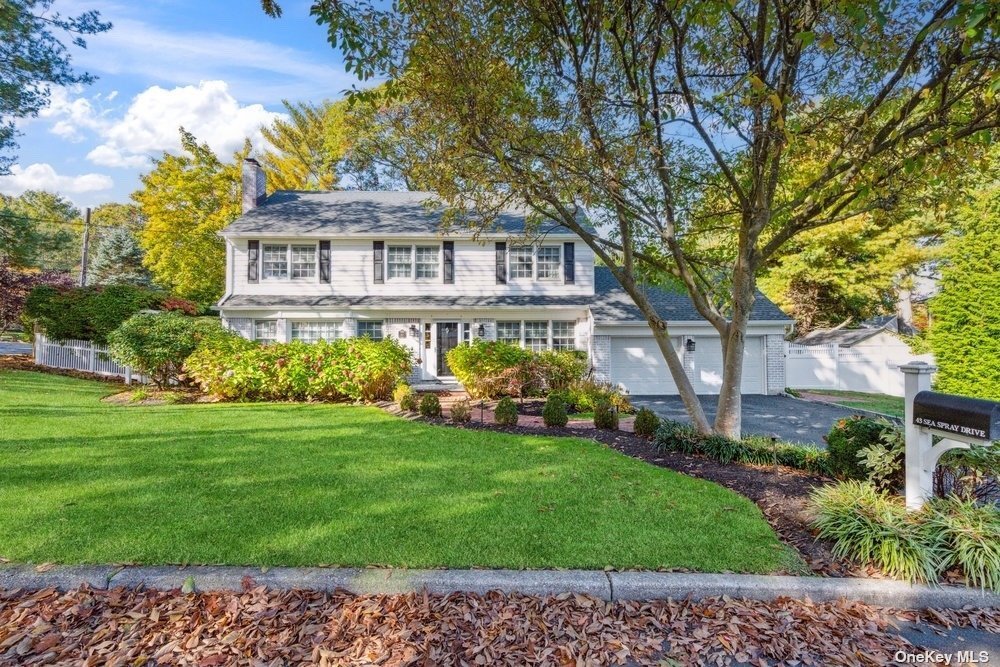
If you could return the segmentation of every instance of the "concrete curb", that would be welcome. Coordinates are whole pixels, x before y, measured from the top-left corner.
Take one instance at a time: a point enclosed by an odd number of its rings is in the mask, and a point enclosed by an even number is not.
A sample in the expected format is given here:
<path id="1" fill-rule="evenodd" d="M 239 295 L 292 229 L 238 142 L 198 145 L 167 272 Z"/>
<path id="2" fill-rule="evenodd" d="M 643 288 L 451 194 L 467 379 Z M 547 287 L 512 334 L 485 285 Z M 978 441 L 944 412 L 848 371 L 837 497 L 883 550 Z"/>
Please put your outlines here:
<path id="1" fill-rule="evenodd" d="M 165 590 L 181 588 L 190 577 L 197 591 L 240 591 L 247 576 L 256 584 L 276 589 L 346 590 L 358 594 L 395 594 L 425 590 L 436 595 L 463 592 L 482 594 L 493 591 L 543 596 L 565 593 L 584 594 L 608 601 L 697 598 L 726 596 L 766 601 L 780 597 L 807 598 L 819 602 L 843 598 L 896 608 L 960 608 L 968 605 L 1000 608 L 1000 594 L 985 593 L 977 589 L 912 585 L 892 580 L 751 575 L 563 570 L 439 570 L 315 568 L 261 568 L 217 566 L 154 566 L 150 567 L 58 566 L 41 573 L 28 565 L 0 565 L 0 589 L 38 589 L 52 587 L 65 591 L 85 584 L 97 590 L 120 586 L 131 588 L 144 587 Z"/>

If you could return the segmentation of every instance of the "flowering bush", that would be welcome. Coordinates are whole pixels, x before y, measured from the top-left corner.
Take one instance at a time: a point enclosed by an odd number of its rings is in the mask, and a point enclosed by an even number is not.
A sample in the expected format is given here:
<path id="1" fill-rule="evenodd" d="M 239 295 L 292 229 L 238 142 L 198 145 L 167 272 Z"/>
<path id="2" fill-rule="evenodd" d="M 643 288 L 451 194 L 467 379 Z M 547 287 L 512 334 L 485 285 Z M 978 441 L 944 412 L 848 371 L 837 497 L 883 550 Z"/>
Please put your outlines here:
<path id="1" fill-rule="evenodd" d="M 580 351 L 544 351 L 536 353 L 513 344 L 499 341 L 476 340 L 471 343 L 459 345 L 447 353 L 448 364 L 455 376 L 473 398 L 494 398 L 500 396 L 514 396 L 518 397 L 536 395 L 546 391 L 562 390 L 581 378 L 586 370 L 586 354 Z"/>
<path id="2" fill-rule="evenodd" d="M 185 360 L 201 342 L 225 335 L 216 318 L 193 318 L 174 313 L 161 313 L 157 314 L 141 313 L 131 317 L 108 336 L 110 355 L 116 361 L 150 377 L 157 386 L 162 388 L 172 381 L 183 381 L 181 370 Z"/>
<path id="3" fill-rule="evenodd" d="M 354 400 L 372 401 L 388 399 L 396 386 L 408 376 L 412 367 L 411 355 L 407 349 L 390 339 L 374 341 L 367 337 L 309 343 L 298 341 L 263 346 L 233 334 L 228 334 L 198 347 L 185 364 L 185 369 L 192 379 L 207 393 L 231 400 L 316 400 L 331 401 Z"/>

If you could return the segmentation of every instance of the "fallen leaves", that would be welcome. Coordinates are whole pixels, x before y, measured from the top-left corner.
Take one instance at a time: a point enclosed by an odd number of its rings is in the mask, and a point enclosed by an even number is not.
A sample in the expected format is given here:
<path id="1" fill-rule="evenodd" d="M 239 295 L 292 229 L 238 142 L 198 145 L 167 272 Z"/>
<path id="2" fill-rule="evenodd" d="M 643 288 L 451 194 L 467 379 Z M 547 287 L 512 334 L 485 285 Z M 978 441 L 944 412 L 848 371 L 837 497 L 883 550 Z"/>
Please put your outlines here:
<path id="1" fill-rule="evenodd" d="M 870 665 L 889 663 L 894 652 L 909 645 L 891 631 L 892 616 L 929 620 L 939 624 L 971 625 L 1000 633 L 1000 613 L 996 610 L 893 612 L 853 602 L 819 603 L 782 598 L 768 603 L 723 597 L 703 600 L 610 603 L 582 595 L 563 595 L 546 598 L 498 593 L 437 595 L 420 592 L 403 595 L 353 595 L 345 592 L 277 591 L 258 586 L 247 576 L 242 593 L 219 593 L 114 589 L 106 591 L 83 588 L 72 591 L 0 591 L 0 664 L 37 665 L 43 664 L 198 665 L 205 667 L 238 663 L 258 666 L 308 663 L 323 665 L 502 665 L 729 664 L 735 660 L 745 664 Z"/>

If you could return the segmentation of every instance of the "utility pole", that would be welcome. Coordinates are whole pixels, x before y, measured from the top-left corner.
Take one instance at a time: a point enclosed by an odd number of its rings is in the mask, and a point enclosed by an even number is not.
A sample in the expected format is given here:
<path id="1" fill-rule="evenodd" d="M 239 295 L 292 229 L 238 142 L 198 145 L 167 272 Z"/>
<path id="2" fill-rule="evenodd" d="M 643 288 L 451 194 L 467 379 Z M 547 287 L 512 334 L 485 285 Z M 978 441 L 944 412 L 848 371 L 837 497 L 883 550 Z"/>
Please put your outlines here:
<path id="1" fill-rule="evenodd" d="M 85 211 L 85 223 L 82 248 L 81 270 L 80 277 L 80 286 L 85 287 L 87 283 L 87 271 L 89 251 L 90 226 L 91 220 L 91 210 L 88 206 Z"/>

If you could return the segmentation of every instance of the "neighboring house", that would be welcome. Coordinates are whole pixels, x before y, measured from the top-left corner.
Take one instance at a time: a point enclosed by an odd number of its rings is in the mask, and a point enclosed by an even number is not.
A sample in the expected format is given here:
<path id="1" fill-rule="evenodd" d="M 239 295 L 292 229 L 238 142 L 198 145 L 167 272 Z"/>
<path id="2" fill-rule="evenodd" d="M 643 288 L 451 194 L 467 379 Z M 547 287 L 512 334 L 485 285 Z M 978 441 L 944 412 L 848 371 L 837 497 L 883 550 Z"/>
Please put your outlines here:
<path id="1" fill-rule="evenodd" d="M 440 230 L 441 213 L 424 206 L 431 194 L 416 192 L 277 192 L 264 199 L 263 172 L 253 160 L 244 163 L 244 215 L 223 230 L 227 254 L 226 292 L 218 304 L 225 326 L 248 338 L 266 341 L 334 339 L 353 336 L 392 337 L 412 351 L 415 362 L 414 381 L 430 382 L 451 377 L 444 354 L 458 344 L 478 338 L 510 341 L 531 349 L 575 349 L 587 351 L 596 378 L 617 384 L 633 394 L 673 394 L 677 389 L 641 313 L 607 269 L 595 267 L 593 252 L 574 234 L 561 226 L 548 229 L 536 239 L 525 240 L 525 211 L 510 210 L 499 217 L 497 231 L 475 235 L 466 229 Z M 669 326 L 677 349 L 699 393 L 717 393 L 721 385 L 722 357 L 718 333 L 696 313 L 687 295 L 649 288 L 649 296 Z M 748 331 L 743 391 L 752 394 L 778 393 L 785 388 L 784 334 L 792 321 L 762 295 L 758 297 Z"/>
<path id="2" fill-rule="evenodd" d="M 788 347 L 787 372 L 788 387 L 795 389 L 829 389 L 889 394 L 903 396 L 903 376 L 899 369 L 899 365 L 915 360 L 933 363 L 933 356 L 914 354 L 904 338 L 897 332 L 906 327 L 895 315 L 869 319 L 862 324 L 862 328 L 823 329 L 815 330 L 794 340 Z"/>

